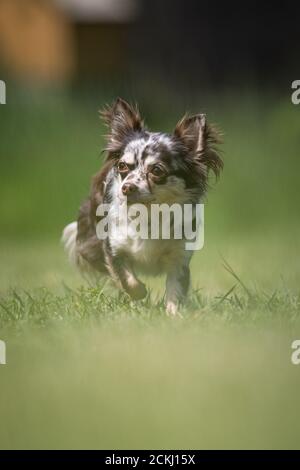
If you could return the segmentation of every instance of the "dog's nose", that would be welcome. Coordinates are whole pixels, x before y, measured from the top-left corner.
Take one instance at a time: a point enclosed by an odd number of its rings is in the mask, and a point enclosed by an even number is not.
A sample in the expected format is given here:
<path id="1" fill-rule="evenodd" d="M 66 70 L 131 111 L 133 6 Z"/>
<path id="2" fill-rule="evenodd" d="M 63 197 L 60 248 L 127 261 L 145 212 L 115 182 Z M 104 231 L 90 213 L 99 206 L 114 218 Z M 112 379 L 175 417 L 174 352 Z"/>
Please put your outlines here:
<path id="1" fill-rule="evenodd" d="M 125 195 L 127 195 L 136 191 L 137 188 L 138 187 L 131 183 L 125 183 L 122 187 L 122 193 Z"/>

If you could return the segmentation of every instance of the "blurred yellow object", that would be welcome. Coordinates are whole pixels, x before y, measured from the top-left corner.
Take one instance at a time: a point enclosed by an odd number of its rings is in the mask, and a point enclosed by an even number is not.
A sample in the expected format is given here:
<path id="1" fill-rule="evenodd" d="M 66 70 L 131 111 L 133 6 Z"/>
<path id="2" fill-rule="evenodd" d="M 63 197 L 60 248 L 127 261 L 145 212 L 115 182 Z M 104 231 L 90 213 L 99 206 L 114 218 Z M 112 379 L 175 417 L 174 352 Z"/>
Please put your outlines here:
<path id="1" fill-rule="evenodd" d="M 38 82 L 64 82 L 69 80 L 73 73 L 75 61 L 74 59 L 73 34 L 72 28 L 63 12 L 49 1 L 42 0 L 1 0 L 0 5 L 0 62 L 11 76 L 17 79 Z"/>

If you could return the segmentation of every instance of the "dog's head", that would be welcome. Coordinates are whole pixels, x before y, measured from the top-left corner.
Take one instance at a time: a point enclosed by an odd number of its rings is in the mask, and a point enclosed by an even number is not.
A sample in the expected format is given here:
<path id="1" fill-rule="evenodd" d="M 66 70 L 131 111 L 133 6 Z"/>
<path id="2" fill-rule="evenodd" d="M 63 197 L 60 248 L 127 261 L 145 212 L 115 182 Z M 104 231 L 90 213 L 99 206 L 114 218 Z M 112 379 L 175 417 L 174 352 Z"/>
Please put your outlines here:
<path id="1" fill-rule="evenodd" d="M 192 116 L 185 115 L 177 124 L 172 134 L 151 132 L 146 129 L 137 108 L 130 105 L 122 99 L 118 99 L 115 103 L 101 112 L 101 115 L 109 129 L 106 150 L 108 154 L 107 158 L 114 163 L 114 171 L 119 183 L 119 196 L 126 197 L 128 202 L 185 203 L 198 201 L 204 194 L 207 188 L 210 169 L 218 177 L 223 164 L 215 146 L 221 141 L 219 135 L 215 128 L 208 124 L 204 114 L 199 114 Z"/>

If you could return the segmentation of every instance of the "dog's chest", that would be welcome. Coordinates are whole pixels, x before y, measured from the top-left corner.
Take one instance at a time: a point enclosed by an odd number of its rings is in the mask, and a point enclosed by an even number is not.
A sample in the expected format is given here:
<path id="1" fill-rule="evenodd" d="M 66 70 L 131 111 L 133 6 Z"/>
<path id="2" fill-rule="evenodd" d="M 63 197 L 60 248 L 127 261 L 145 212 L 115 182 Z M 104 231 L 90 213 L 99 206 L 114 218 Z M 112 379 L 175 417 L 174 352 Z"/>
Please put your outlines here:
<path id="1" fill-rule="evenodd" d="M 182 251 L 182 240 L 158 239 L 152 239 L 149 229 L 149 222 L 141 223 L 138 228 L 124 217 L 118 220 L 118 224 L 113 227 L 110 234 L 110 244 L 114 253 L 123 254 L 134 262 L 137 268 L 145 272 L 154 273 L 158 273 L 166 269 L 175 264 Z"/>

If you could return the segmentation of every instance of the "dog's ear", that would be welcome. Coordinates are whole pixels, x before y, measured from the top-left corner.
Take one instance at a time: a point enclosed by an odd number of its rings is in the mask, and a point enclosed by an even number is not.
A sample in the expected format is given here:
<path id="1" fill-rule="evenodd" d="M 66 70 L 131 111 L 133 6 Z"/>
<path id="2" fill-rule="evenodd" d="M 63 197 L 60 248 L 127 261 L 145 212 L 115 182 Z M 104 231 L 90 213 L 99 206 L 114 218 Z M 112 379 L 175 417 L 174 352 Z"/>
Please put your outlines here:
<path id="1" fill-rule="evenodd" d="M 137 107 L 132 106 L 119 97 L 111 106 L 107 106 L 99 112 L 101 117 L 108 128 L 109 132 L 107 136 L 107 143 L 106 150 L 112 155 L 118 154 L 131 134 L 143 130 L 143 122 Z"/>
<path id="2" fill-rule="evenodd" d="M 218 151 L 217 146 L 222 142 L 221 135 L 217 128 L 207 123 L 205 114 L 198 114 L 191 116 L 185 115 L 177 124 L 174 131 L 174 135 L 183 143 L 189 154 L 197 164 L 201 171 L 207 171 L 212 170 L 217 178 L 223 167 L 223 163 Z"/>

